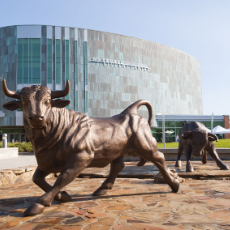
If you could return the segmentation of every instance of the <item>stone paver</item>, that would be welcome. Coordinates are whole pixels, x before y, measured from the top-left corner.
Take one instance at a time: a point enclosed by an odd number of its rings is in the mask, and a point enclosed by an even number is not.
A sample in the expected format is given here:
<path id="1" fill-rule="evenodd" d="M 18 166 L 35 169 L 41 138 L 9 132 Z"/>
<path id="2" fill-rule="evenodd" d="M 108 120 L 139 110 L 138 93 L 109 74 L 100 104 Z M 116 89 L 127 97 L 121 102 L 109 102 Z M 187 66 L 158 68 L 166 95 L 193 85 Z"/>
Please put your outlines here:
<path id="1" fill-rule="evenodd" d="M 54 229 L 71 230 L 69 229 L 86 230 L 151 230 L 212 229 L 230 229 L 230 183 L 226 180 L 199 180 L 187 179 L 181 185 L 179 193 L 175 194 L 171 192 L 169 186 L 165 184 L 155 184 L 153 179 L 121 178 L 117 179 L 113 189 L 108 192 L 108 194 L 101 197 L 91 197 L 92 192 L 97 189 L 104 180 L 104 178 L 77 178 L 64 189 L 73 197 L 71 202 L 65 203 L 53 202 L 53 206 L 45 208 L 44 214 L 30 217 L 22 217 L 23 211 L 31 204 L 36 201 L 37 197 L 42 195 L 43 191 L 31 182 L 14 184 L 1 187 L 0 190 L 1 197 L 0 202 L 0 229 L 30 230 L 47 229 Z M 56 178 L 49 178 L 48 182 L 53 184 Z"/>
<path id="2" fill-rule="evenodd" d="M 230 170 L 221 170 L 217 167 L 215 162 L 214 161 L 210 161 L 206 164 L 205 165 L 200 162 L 202 161 L 193 161 L 192 164 L 194 168 L 194 172 L 190 173 L 186 172 L 186 162 L 182 160 L 182 167 L 180 168 L 176 168 L 174 167 L 175 163 L 175 161 L 166 161 L 168 168 L 176 170 L 176 171 L 180 177 L 187 178 L 201 179 L 226 178 L 230 178 Z M 155 175 L 159 173 L 158 168 L 150 162 L 147 162 L 144 166 L 140 167 L 136 166 L 137 162 L 125 162 L 125 168 L 119 173 L 118 177 L 125 178 L 154 178 Z M 109 173 L 110 166 L 108 165 L 107 167 L 101 168 L 86 168 L 81 174 L 82 177 L 107 177 Z M 225 161 L 223 162 L 230 166 L 230 161 Z"/>
<path id="3" fill-rule="evenodd" d="M 35 157 L 23 155 L 16 159 L 9 159 L 0 161 L 0 186 L 14 184 L 20 182 L 25 182 L 31 179 L 35 169 L 37 168 Z M 230 179 L 230 170 L 220 170 L 213 161 L 209 161 L 208 164 L 204 165 L 199 161 L 195 161 L 192 163 L 194 167 L 195 171 L 191 173 L 185 172 L 185 161 L 182 161 L 182 168 L 174 168 L 175 161 L 167 161 L 166 163 L 170 169 L 175 170 L 178 175 L 183 178 L 204 179 Z M 158 177 L 159 172 L 156 166 L 154 166 L 151 162 L 147 162 L 144 167 L 136 167 L 137 162 L 125 162 L 126 167 L 119 173 L 118 177 L 123 178 L 154 178 Z M 106 168 L 87 168 L 81 172 L 80 177 L 89 178 L 104 178 L 108 176 L 110 168 L 109 164 Z M 223 161 L 227 164 L 230 165 L 230 161 Z M 54 176 L 50 173 L 50 177 Z"/>

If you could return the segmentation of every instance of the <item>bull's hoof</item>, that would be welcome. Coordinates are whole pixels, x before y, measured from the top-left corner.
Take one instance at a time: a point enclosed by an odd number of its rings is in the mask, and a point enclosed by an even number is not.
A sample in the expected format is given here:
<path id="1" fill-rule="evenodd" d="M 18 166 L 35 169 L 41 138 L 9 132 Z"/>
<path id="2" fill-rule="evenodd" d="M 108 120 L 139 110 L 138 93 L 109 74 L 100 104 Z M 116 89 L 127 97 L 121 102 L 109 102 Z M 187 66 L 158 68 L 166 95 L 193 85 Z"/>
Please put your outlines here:
<path id="1" fill-rule="evenodd" d="M 96 196 L 101 196 L 107 194 L 107 189 L 103 189 L 99 188 L 91 195 Z"/>
<path id="2" fill-rule="evenodd" d="M 72 200 L 71 196 L 67 193 L 68 192 L 63 191 L 61 192 L 60 192 L 56 195 L 54 199 L 57 201 L 64 202 L 68 202 Z"/>
<path id="3" fill-rule="evenodd" d="M 176 178 L 175 180 L 174 180 L 172 185 L 170 185 L 171 188 L 173 193 L 177 193 L 179 190 L 180 183 L 179 182 Z"/>
<path id="4" fill-rule="evenodd" d="M 192 166 L 186 166 L 186 172 L 193 172 L 194 170 Z"/>
<path id="5" fill-rule="evenodd" d="M 176 160 L 175 167 L 181 167 L 181 160 L 178 160 L 177 162 Z"/>
<path id="6" fill-rule="evenodd" d="M 207 160 L 202 160 L 203 165 L 204 164 L 207 164 Z"/>
<path id="7" fill-rule="evenodd" d="M 224 164 L 219 168 L 222 170 L 229 170 L 229 169 L 228 165 Z"/>
<path id="8" fill-rule="evenodd" d="M 39 214 L 43 212 L 45 207 L 46 206 L 42 206 L 44 205 L 37 203 L 35 203 L 31 205 L 23 214 L 23 216 L 31 216 Z"/>
<path id="9" fill-rule="evenodd" d="M 138 162 L 137 166 L 144 166 L 146 162 L 146 160 L 142 158 L 141 157 L 139 164 Z"/>

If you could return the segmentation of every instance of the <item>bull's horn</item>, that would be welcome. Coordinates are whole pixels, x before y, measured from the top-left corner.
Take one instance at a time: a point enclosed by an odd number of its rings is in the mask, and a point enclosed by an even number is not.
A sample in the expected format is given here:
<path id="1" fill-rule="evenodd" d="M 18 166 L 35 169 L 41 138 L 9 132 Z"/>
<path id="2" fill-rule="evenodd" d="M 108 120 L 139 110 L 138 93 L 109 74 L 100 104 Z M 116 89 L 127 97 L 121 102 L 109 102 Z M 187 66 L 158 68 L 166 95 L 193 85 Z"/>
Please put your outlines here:
<path id="1" fill-rule="evenodd" d="M 218 143 L 218 138 L 215 134 L 209 133 L 208 132 L 208 136 L 209 136 L 213 137 Z"/>
<path id="2" fill-rule="evenodd" d="M 65 89 L 61 91 L 51 91 L 51 96 L 52 100 L 54 98 L 64 97 L 68 95 L 69 91 L 69 80 L 67 80 Z"/>
<path id="3" fill-rule="evenodd" d="M 5 79 L 3 79 L 2 84 L 2 89 L 5 95 L 12 98 L 20 99 L 20 92 L 14 91 L 9 90 L 7 87 Z"/>

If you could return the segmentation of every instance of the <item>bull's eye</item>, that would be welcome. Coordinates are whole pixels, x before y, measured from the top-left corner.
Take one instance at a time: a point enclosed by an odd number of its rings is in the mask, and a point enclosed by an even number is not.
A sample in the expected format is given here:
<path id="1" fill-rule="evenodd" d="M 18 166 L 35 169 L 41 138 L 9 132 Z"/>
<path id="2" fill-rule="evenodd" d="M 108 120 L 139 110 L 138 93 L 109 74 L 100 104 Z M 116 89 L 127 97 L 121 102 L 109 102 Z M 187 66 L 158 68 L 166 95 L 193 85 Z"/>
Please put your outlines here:
<path id="1" fill-rule="evenodd" d="M 50 104 L 50 100 L 48 100 L 46 101 L 45 102 L 46 105 Z"/>

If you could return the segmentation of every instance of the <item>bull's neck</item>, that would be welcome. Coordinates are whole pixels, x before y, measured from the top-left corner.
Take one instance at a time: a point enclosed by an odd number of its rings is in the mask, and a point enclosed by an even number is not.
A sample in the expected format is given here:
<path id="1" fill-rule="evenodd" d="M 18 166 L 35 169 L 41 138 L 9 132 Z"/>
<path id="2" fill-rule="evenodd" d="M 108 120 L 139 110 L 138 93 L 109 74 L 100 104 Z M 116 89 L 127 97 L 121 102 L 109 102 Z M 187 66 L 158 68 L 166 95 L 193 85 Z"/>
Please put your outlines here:
<path id="1" fill-rule="evenodd" d="M 49 141 L 48 138 L 50 139 L 50 137 L 55 130 L 55 129 L 53 128 L 58 126 L 58 120 L 60 119 L 54 119 L 54 112 L 52 111 L 48 120 L 45 124 L 45 126 L 41 128 L 31 128 L 29 124 L 28 119 L 24 116 L 23 115 L 23 120 L 24 126 L 26 133 L 28 139 L 30 140 L 34 147 L 35 147 L 44 143 L 45 142 Z M 58 116 L 58 114 L 55 115 L 56 116 Z M 54 137 L 54 134 L 53 135 Z"/>
<path id="2" fill-rule="evenodd" d="M 58 148 L 59 144 L 65 140 L 66 135 L 67 134 L 65 133 L 70 131 L 74 121 L 74 124 L 78 123 L 78 124 L 82 122 L 82 119 L 84 119 L 87 117 L 86 115 L 74 112 L 65 108 L 60 109 L 56 108 L 52 108 L 52 112 L 51 110 L 50 116 L 46 122 L 44 127 L 40 129 L 32 129 L 30 126 L 28 121 L 26 117 L 24 115 L 24 125 L 28 139 L 30 140 L 34 148 L 35 154 L 49 150 L 54 148 Z M 72 128 L 72 133 L 66 136 L 72 136 L 74 132 Z"/>

